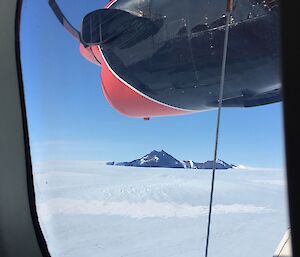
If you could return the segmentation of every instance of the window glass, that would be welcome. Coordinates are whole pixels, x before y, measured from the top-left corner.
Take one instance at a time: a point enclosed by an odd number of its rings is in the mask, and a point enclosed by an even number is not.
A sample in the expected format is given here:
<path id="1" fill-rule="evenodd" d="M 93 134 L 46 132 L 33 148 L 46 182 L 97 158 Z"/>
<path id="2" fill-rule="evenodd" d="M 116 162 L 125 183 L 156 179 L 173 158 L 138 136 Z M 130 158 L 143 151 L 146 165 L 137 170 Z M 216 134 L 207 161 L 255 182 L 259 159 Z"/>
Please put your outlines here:
<path id="1" fill-rule="evenodd" d="M 218 98 L 224 42 L 226 1 L 199 1 L 123 0 L 113 1 L 109 8 L 101 11 L 101 17 L 82 24 L 84 16 L 106 6 L 108 1 L 59 1 L 58 5 L 69 22 L 79 31 L 86 26 L 92 31 L 84 37 L 92 45 L 83 46 L 61 25 L 47 2 L 23 0 L 21 27 L 21 56 L 28 120 L 37 210 L 40 224 L 52 257 L 113 256 L 193 257 L 204 254 L 207 228 L 217 114 Z M 222 114 L 221 121 L 210 234 L 209 256 L 251 257 L 272 256 L 289 225 L 287 211 L 280 72 L 278 9 L 277 1 L 241 0 L 236 1 L 230 22 Z M 97 22 L 107 19 L 97 31 Z M 92 44 L 101 40 L 101 46 Z"/>

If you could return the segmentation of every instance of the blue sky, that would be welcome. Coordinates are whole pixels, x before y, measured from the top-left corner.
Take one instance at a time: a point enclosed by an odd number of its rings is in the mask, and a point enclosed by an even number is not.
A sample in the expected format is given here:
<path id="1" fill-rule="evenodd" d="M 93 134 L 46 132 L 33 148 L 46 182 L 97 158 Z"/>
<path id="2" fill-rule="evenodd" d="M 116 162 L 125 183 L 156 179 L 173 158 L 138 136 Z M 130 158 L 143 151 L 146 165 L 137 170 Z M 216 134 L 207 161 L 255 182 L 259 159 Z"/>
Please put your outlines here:
<path id="1" fill-rule="evenodd" d="M 108 103 L 102 93 L 100 76 L 101 68 L 85 60 L 79 52 L 79 45 L 64 29 L 58 22 L 51 11 L 46 1 L 30 1 L 24 0 L 21 27 L 21 51 L 27 110 L 28 114 L 32 156 L 34 162 L 50 160 L 131 160 L 139 157 L 154 149 L 159 150 L 163 149 L 179 159 L 192 159 L 196 161 L 205 161 L 213 158 L 213 152 L 216 122 L 216 111 L 206 112 L 185 116 L 154 118 L 149 121 L 125 117 L 113 109 Z M 267 167 L 284 167 L 284 153 L 282 103 L 278 103 L 265 106 L 252 108 L 228 108 L 222 110 L 219 152 L 219 157 L 225 161 L 248 166 Z M 107 1 L 58 1 L 66 15 L 76 27 L 80 28 L 81 21 L 86 13 L 104 6 Z"/>

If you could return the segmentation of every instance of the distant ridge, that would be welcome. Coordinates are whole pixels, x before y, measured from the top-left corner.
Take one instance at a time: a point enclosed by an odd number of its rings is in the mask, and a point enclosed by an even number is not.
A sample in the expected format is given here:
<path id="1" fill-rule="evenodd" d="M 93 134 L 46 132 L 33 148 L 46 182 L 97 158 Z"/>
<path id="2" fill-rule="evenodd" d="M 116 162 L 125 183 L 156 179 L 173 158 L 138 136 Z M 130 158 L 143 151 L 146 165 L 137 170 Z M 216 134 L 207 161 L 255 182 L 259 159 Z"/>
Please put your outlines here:
<path id="1" fill-rule="evenodd" d="M 106 165 L 128 166 L 135 167 L 152 167 L 171 168 L 175 168 L 196 169 L 213 169 L 213 161 L 207 161 L 203 163 L 197 162 L 191 160 L 185 161 L 180 161 L 169 154 L 163 150 L 159 151 L 154 150 L 148 154 L 147 154 L 140 158 L 129 162 L 107 162 Z M 216 169 L 230 169 L 236 167 L 236 165 L 227 163 L 219 159 L 218 159 L 216 163 Z"/>
<path id="2" fill-rule="evenodd" d="M 185 168 L 198 169 L 212 169 L 213 167 L 213 161 L 207 161 L 203 163 L 197 162 L 195 162 L 191 160 L 187 161 L 183 161 L 183 163 L 186 165 Z M 219 159 L 216 162 L 216 169 L 228 169 L 232 168 L 237 167 L 237 166 L 233 164 L 229 164 Z"/>

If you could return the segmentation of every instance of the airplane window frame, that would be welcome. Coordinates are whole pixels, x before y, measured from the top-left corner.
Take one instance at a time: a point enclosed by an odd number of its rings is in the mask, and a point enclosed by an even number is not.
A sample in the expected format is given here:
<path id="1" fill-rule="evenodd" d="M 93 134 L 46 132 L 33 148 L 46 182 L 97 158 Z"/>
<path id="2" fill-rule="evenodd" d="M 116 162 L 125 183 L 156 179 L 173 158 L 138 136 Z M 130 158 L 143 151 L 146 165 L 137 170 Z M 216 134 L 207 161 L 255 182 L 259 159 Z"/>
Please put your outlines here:
<path id="1" fill-rule="evenodd" d="M 30 143 L 28 129 L 28 121 L 27 117 L 25 99 L 23 79 L 22 73 L 21 56 L 20 38 L 21 22 L 22 14 L 23 0 L 17 0 L 16 5 L 15 28 L 15 43 L 16 55 L 17 71 L 19 86 L 19 94 L 21 107 L 23 128 L 25 157 L 26 165 L 27 187 L 29 203 L 32 221 L 37 241 L 41 251 L 42 257 L 51 257 L 48 247 L 39 222 L 36 205 L 36 201 L 34 185 L 31 154 L 30 151 Z"/>
<path id="2" fill-rule="evenodd" d="M 298 159 L 297 152 L 300 144 L 298 135 L 300 130 L 300 126 L 294 118 L 295 112 L 299 96 L 292 88 L 287 86 L 297 81 L 297 70 L 296 66 L 288 66 L 287 64 L 293 60 L 297 60 L 300 54 L 292 50 L 297 50 L 299 44 L 299 40 L 297 41 L 296 35 L 290 32 L 297 22 L 296 8 L 283 1 L 280 3 L 282 31 L 281 33 L 282 45 L 281 51 L 282 51 L 282 72 L 283 98 L 284 128 L 286 165 L 287 167 L 286 171 L 288 186 L 288 203 L 291 227 L 293 255 L 295 257 L 300 255 L 300 248 L 296 243 L 299 239 L 300 224 L 296 217 L 300 217 L 299 212 L 299 200 L 296 195 L 300 195 L 300 189 L 297 183 L 299 176 L 297 173 L 297 163 Z M 31 215 L 37 238 L 43 256 L 50 256 L 47 245 L 38 222 L 35 200 L 30 150 L 30 143 L 28 135 L 28 130 L 22 77 L 22 72 L 20 50 L 20 24 L 22 4 L 22 0 L 17 0 L 16 16 L 15 21 L 15 43 L 19 89 L 23 123 L 24 137 L 26 160 L 27 180 L 28 194 L 30 203 Z M 289 15 L 289 21 L 287 17 Z"/>

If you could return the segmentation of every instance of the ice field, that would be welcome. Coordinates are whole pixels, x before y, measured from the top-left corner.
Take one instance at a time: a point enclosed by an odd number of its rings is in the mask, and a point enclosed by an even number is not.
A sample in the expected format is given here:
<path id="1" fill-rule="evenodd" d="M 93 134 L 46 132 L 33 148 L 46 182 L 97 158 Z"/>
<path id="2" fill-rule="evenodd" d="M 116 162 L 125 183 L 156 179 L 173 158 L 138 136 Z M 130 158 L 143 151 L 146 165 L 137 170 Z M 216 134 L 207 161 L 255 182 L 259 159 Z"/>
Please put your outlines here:
<path id="1" fill-rule="evenodd" d="M 34 165 L 34 179 L 39 220 L 51 253 L 53 257 L 193 257 L 204 256 L 211 177 L 211 170 L 176 169 L 160 168 L 144 168 L 109 166 L 103 162 L 91 161 L 53 161 Z M 214 196 L 209 256 L 218 257 L 271 257 L 288 226 L 285 174 L 283 170 L 243 168 L 244 169 L 217 170 Z"/>

